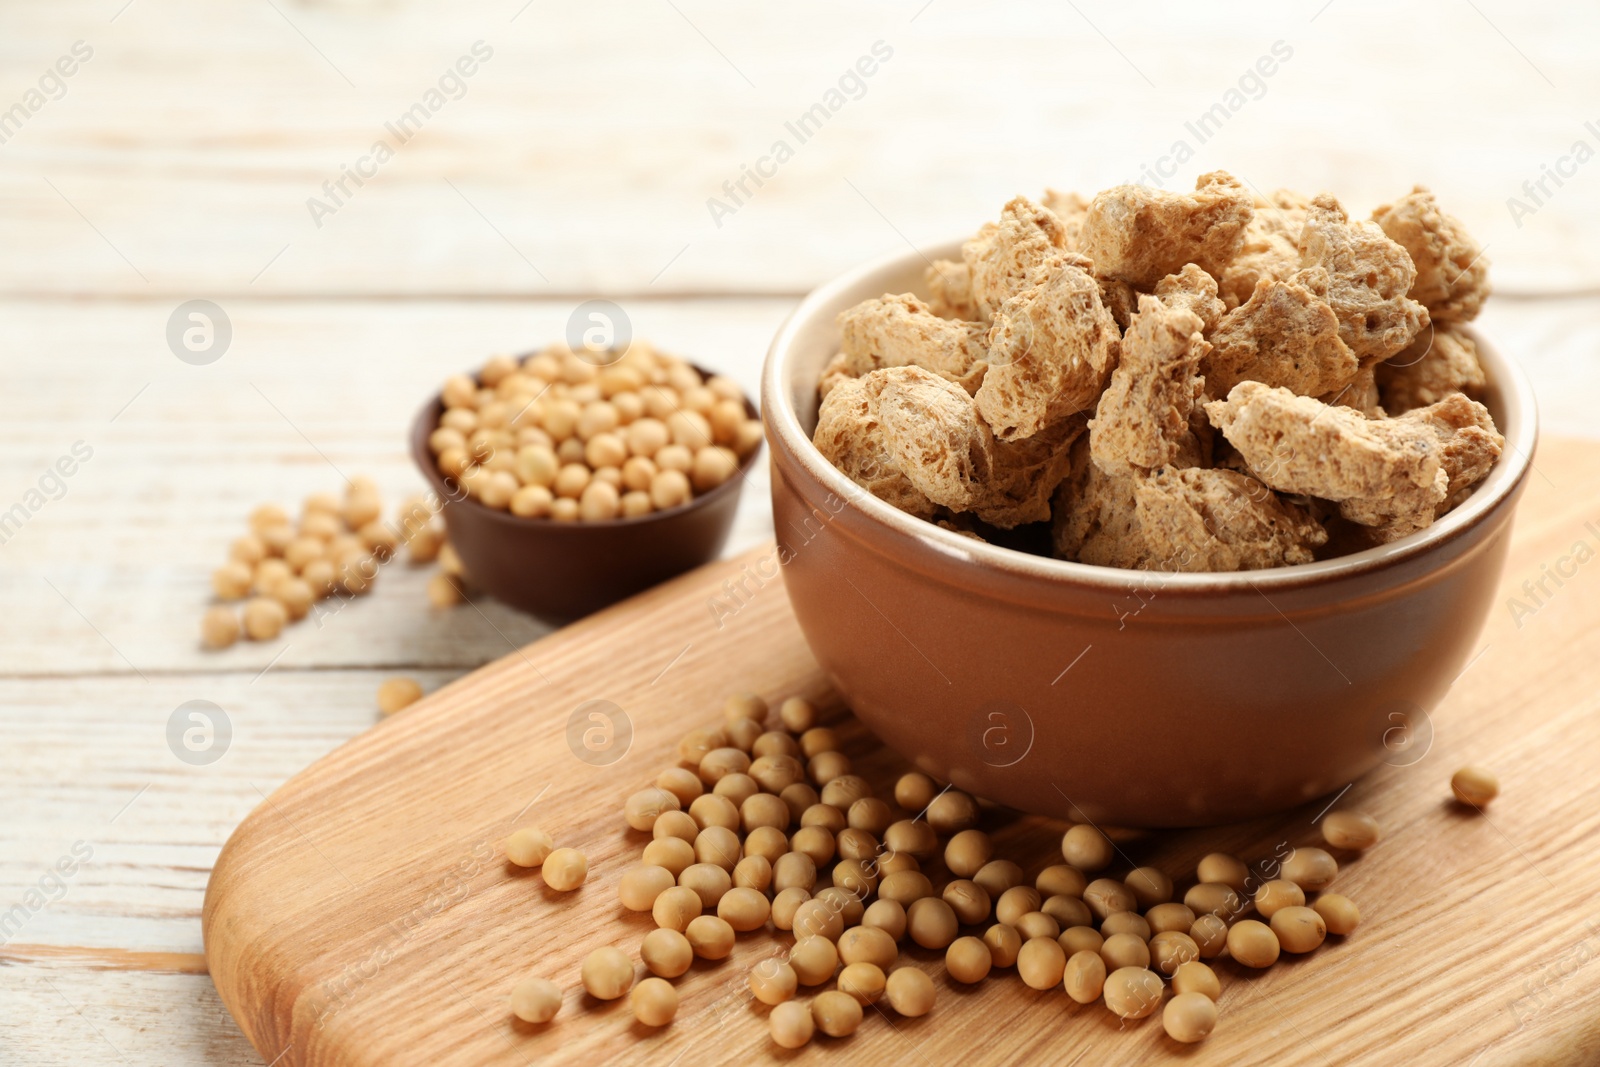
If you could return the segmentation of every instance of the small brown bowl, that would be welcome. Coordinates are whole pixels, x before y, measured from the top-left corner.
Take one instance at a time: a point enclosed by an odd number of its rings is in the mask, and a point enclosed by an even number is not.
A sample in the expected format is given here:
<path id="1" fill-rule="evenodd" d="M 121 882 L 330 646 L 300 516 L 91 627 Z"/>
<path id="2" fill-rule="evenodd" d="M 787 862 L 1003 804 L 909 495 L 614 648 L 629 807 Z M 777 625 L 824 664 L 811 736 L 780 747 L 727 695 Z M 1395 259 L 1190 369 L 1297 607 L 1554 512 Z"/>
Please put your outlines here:
<path id="1" fill-rule="evenodd" d="M 1479 351 L 1491 384 L 1484 398 L 1507 442 L 1501 459 L 1468 499 L 1429 528 L 1390 544 L 1311 564 L 1240 573 L 1176 574 L 1103 568 L 1031 555 L 967 538 L 901 512 L 856 486 L 813 447 L 819 372 L 840 343 L 835 315 L 864 299 L 919 289 L 927 260 L 960 257 L 955 242 L 925 252 L 908 252 L 859 268 L 811 293 L 776 336 L 764 368 L 762 401 L 772 458 L 774 518 L 788 596 L 814 655 L 850 706 L 882 739 L 931 775 L 1014 808 L 1068 819 L 1131 826 L 1186 826 L 1231 821 L 1281 810 L 1339 788 L 1382 761 L 1405 764 L 1421 757 L 1432 737 L 1429 715 L 1473 656 L 1507 556 L 1514 508 L 1530 469 L 1537 431 L 1533 395 L 1521 371 L 1479 336 Z"/>
<path id="2" fill-rule="evenodd" d="M 460 557 L 473 585 L 503 602 L 556 625 L 572 621 L 711 560 L 721 552 L 733 525 L 744 478 L 761 452 L 759 447 L 741 461 L 738 471 L 724 483 L 676 508 L 639 517 L 596 522 L 565 522 L 517 516 L 482 504 L 466 495 L 459 483 L 440 472 L 427 442 L 443 411 L 442 399 L 435 394 L 418 413 L 410 432 L 412 458 L 440 500 L 450 543 Z M 743 400 L 750 418 L 758 416 L 748 397 Z"/>

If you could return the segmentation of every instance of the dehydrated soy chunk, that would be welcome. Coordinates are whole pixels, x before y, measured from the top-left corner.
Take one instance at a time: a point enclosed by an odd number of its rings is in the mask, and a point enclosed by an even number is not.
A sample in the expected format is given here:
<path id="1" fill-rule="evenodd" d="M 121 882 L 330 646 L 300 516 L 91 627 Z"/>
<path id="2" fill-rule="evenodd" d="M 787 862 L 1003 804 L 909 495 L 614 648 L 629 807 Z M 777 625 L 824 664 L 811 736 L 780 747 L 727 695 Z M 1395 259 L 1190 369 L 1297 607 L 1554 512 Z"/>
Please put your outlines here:
<path id="1" fill-rule="evenodd" d="M 1219 171 L 1199 176 L 1194 194 L 1173 193 L 1138 185 L 1122 185 L 1099 193 L 1090 204 L 1083 226 L 1083 248 L 1099 275 L 1117 278 L 1146 289 L 1192 262 L 1214 277 L 1221 274 L 1234 255 L 1253 212 L 1252 198 L 1241 183 L 1225 172 Z"/>
<path id="2" fill-rule="evenodd" d="M 1139 292 L 1126 282 L 1118 279 L 1096 276 L 1102 303 L 1111 315 L 1119 330 L 1126 330 L 1133 316 L 1136 312 Z"/>
<path id="3" fill-rule="evenodd" d="M 1431 192 L 1421 184 L 1405 197 L 1375 210 L 1373 218 L 1388 236 L 1408 252 L 1417 273 L 1409 295 L 1427 308 L 1431 317 L 1437 321 L 1463 322 L 1476 317 L 1489 293 L 1488 264 L 1477 243 L 1459 220 L 1441 210 Z"/>
<path id="4" fill-rule="evenodd" d="M 1068 479 L 1061 484 L 1052 503 L 1052 543 L 1058 558 L 1100 566 L 1132 568 L 1148 556 L 1137 515 L 1132 476 L 1107 474 L 1091 460 L 1087 438 L 1079 438 L 1072 451 L 1072 465 Z"/>
<path id="5" fill-rule="evenodd" d="M 959 384 L 969 392 L 976 389 L 984 374 L 986 328 L 982 324 L 963 322 L 939 317 L 931 307 L 912 294 L 888 295 L 860 303 L 838 315 L 845 370 L 858 377 L 885 367 L 918 366 Z"/>
<path id="6" fill-rule="evenodd" d="M 1293 279 L 1329 304 L 1340 322 L 1340 337 L 1362 363 L 1386 359 L 1408 346 L 1428 320 L 1428 310 L 1407 295 L 1417 274 L 1408 253 L 1373 222 L 1351 221 L 1335 197 L 1323 193 L 1312 200 L 1299 244 L 1302 270 Z"/>
<path id="7" fill-rule="evenodd" d="M 1287 281 L 1300 267 L 1299 238 L 1303 229 L 1309 201 L 1299 194 L 1286 190 L 1276 190 L 1268 200 L 1258 200 L 1235 255 L 1218 279 L 1220 295 L 1230 309 L 1248 300 L 1262 280 Z"/>
<path id="8" fill-rule="evenodd" d="M 1212 347 L 1202 366 L 1208 394 L 1222 398 L 1234 385 L 1247 380 L 1287 388 L 1300 395 L 1318 396 L 1341 389 L 1354 378 L 1360 364 L 1339 335 L 1339 321 L 1328 304 L 1298 284 L 1263 279 L 1245 302 L 1227 314 L 1207 337 Z"/>
<path id="9" fill-rule="evenodd" d="M 1355 410 L 1327 405 L 1313 398 L 1296 396 L 1288 390 L 1246 381 L 1234 387 L 1225 399 L 1205 404 L 1206 414 L 1260 480 L 1277 491 L 1314 496 L 1335 501 L 1388 498 L 1405 488 L 1433 492 L 1440 471 L 1437 451 L 1425 434 L 1397 441 L 1380 429 L 1386 422 L 1367 419 Z"/>
<path id="10" fill-rule="evenodd" d="M 1061 255 L 1044 262 L 1033 272 L 1030 285 L 1000 307 L 988 335 L 990 366 L 975 396 L 980 414 L 999 439 L 1012 441 L 1032 436 L 1050 425 L 1091 407 L 1102 391 L 1116 355 L 1120 332 L 1100 299 L 1100 288 L 1081 256 Z"/>
<path id="11" fill-rule="evenodd" d="M 1441 322 L 1424 331 L 1412 345 L 1394 357 L 1376 366 L 1376 380 L 1384 408 L 1392 414 L 1399 414 L 1440 401 L 1451 393 L 1460 392 L 1475 400 L 1487 384 L 1474 339 L 1464 331 L 1451 324 Z"/>
<path id="12" fill-rule="evenodd" d="M 1121 359 L 1099 401 L 1090 429 L 1090 448 L 1095 463 L 1108 474 L 1128 474 L 1173 464 L 1190 467 L 1201 462 L 1201 447 L 1190 427 L 1191 415 L 1203 389 L 1197 370 L 1208 346 L 1201 336 L 1202 320 L 1190 311 L 1168 307 L 1163 301 L 1148 295 L 1140 297 L 1139 310 L 1121 341 Z"/>
<path id="13" fill-rule="evenodd" d="M 1218 295 L 1218 284 L 1210 275 L 1192 263 L 1184 266 L 1182 270 L 1163 279 L 1156 285 L 1154 295 L 1168 307 L 1192 312 L 1202 320 L 1204 334 L 1210 334 L 1227 309 Z"/>
<path id="14" fill-rule="evenodd" d="M 981 318 L 988 319 L 1008 299 L 1030 284 L 1030 275 L 1035 267 L 1064 249 L 1066 232 L 1059 218 L 1051 211 L 1026 197 L 1019 196 L 1007 203 L 998 222 L 987 223 L 962 247 L 963 259 L 970 272 L 970 285 L 973 301 Z"/>
<path id="15" fill-rule="evenodd" d="M 1146 569 L 1187 572 L 1249 570 L 1312 562 L 1313 548 L 1327 542 L 1327 533 L 1307 510 L 1280 498 L 1256 478 L 1228 470 L 1167 468 L 1135 480 L 1136 511 L 1147 553 Z"/>
<path id="16" fill-rule="evenodd" d="M 1445 482 L 1443 497 L 1429 506 L 1411 502 L 1403 492 L 1392 499 L 1352 500 L 1341 503 L 1340 513 L 1351 521 L 1372 528 L 1376 540 L 1390 541 L 1427 527 L 1435 518 L 1459 504 L 1471 488 L 1486 476 L 1503 450 L 1504 439 L 1496 429 L 1485 407 L 1457 392 L 1435 404 L 1375 423 L 1396 437 L 1403 435 L 1431 436 Z"/>
<path id="17" fill-rule="evenodd" d="M 1054 424 L 1032 437 L 1014 442 L 994 441 L 991 466 L 973 510 L 981 521 L 1005 529 L 1048 519 L 1051 513 L 1050 498 L 1071 470 L 1072 445 L 1086 429 L 1087 415 L 1080 414 Z"/>
<path id="18" fill-rule="evenodd" d="M 820 377 L 818 389 L 820 399 L 826 398 L 836 385 L 843 381 L 857 377 L 852 371 L 850 358 L 841 351 L 834 356 L 825 366 Z"/>
<path id="19" fill-rule="evenodd" d="M 937 504 L 959 511 L 970 510 L 990 469 L 993 437 L 979 418 L 971 397 L 957 386 L 918 367 L 901 367 L 874 372 L 866 381 L 868 392 L 877 392 L 876 405 L 885 447 L 893 460 L 918 491 Z"/>
<path id="20" fill-rule="evenodd" d="M 1062 192 L 1048 188 L 1042 200 L 1043 206 L 1052 211 L 1061 222 L 1065 233 L 1064 250 L 1078 252 L 1082 251 L 1082 231 L 1090 201 L 1077 192 Z"/>
<path id="21" fill-rule="evenodd" d="M 924 281 L 929 294 L 929 305 L 935 314 L 945 318 L 961 320 L 975 320 L 981 317 L 973 297 L 970 271 L 965 262 L 940 259 L 932 262 L 924 271 Z"/>
<path id="22" fill-rule="evenodd" d="M 1368 419 L 1358 412 L 1247 381 L 1234 388 L 1226 400 L 1206 404 L 1207 414 L 1260 480 L 1276 490 L 1336 501 L 1344 518 L 1372 529 L 1378 540 L 1392 540 L 1428 526 L 1452 492 L 1461 492 L 1485 476 L 1504 444 L 1484 406 L 1459 394 L 1392 419 Z"/>
<path id="23" fill-rule="evenodd" d="M 1369 364 L 1360 368 L 1346 385 L 1317 397 L 1325 404 L 1347 408 L 1360 412 L 1369 419 L 1384 419 L 1388 414 L 1382 406 L 1376 380 L 1375 365 Z"/>
<path id="24" fill-rule="evenodd" d="M 876 391 L 870 391 L 866 379 L 853 377 L 839 380 L 822 401 L 813 441 L 823 456 L 854 482 L 884 501 L 912 515 L 928 519 L 936 512 L 936 505 L 917 489 L 901 470 L 886 446 L 876 406 Z"/>

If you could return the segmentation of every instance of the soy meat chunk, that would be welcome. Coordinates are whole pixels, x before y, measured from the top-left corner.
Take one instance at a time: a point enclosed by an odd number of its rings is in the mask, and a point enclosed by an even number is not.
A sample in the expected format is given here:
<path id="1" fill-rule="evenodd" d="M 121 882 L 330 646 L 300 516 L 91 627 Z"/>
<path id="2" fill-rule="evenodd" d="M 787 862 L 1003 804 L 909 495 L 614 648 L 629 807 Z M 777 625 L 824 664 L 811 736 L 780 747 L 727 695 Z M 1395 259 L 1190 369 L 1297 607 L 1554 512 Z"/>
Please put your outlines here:
<path id="1" fill-rule="evenodd" d="M 1072 463 L 1069 476 L 1058 489 L 1052 504 L 1052 544 L 1057 557 L 1092 565 L 1123 568 L 1136 568 L 1148 555 L 1137 513 L 1134 483 L 1132 476 L 1106 474 L 1091 458 L 1088 438 L 1079 438 L 1072 450 Z"/>
<path id="2" fill-rule="evenodd" d="M 1059 218 L 1051 211 L 1026 197 L 1019 196 L 1006 204 L 998 222 L 987 223 L 962 246 L 963 259 L 970 273 L 970 289 L 979 317 L 986 320 L 992 317 L 1004 302 L 1031 284 L 1030 275 L 1041 263 L 1064 250 L 1066 231 Z"/>
<path id="3" fill-rule="evenodd" d="M 1011 441 L 1027 438 L 1095 404 L 1117 357 L 1120 332 L 1101 301 L 1099 286 L 1084 258 L 1064 253 L 1040 264 L 1030 276 L 1030 285 L 999 307 L 988 335 L 988 370 L 975 395 L 979 413 L 1000 440 Z"/>
<path id="4" fill-rule="evenodd" d="M 1007 530 L 1026 523 L 1045 521 L 1051 517 L 1051 497 L 1071 471 L 1073 443 L 1086 431 L 1087 415 L 1081 414 L 1052 425 L 1034 436 L 1015 442 L 995 441 L 990 472 L 984 483 L 982 493 L 974 508 L 977 518 L 990 524 Z"/>
<path id="5" fill-rule="evenodd" d="M 1159 571 L 1199 572 L 1268 568 L 1312 561 L 1314 548 L 1326 542 L 1328 534 L 1306 509 L 1283 500 L 1251 475 L 1227 470 L 1166 468 L 1153 472 L 1109 475 L 1090 462 L 1076 467 L 1058 493 L 1053 528 L 1054 545 L 1058 556 L 1096 565 Z"/>
<path id="6" fill-rule="evenodd" d="M 1256 478 L 1228 470 L 1167 468 L 1135 481 L 1136 510 L 1148 554 L 1145 569 L 1193 572 L 1251 570 L 1311 562 L 1314 547 L 1326 543 L 1327 533 L 1306 509 L 1282 500 Z"/>
<path id="7" fill-rule="evenodd" d="M 933 262 L 924 270 L 924 281 L 929 294 L 929 305 L 935 314 L 945 318 L 971 321 L 981 318 L 972 293 L 971 274 L 965 262 L 940 259 Z"/>
<path id="8" fill-rule="evenodd" d="M 1368 420 L 1353 409 L 1331 406 L 1313 398 L 1297 396 L 1287 389 L 1246 381 L 1234 387 L 1225 399 L 1205 404 L 1208 417 L 1261 481 L 1280 492 L 1309 495 L 1340 502 L 1353 499 L 1386 499 L 1401 491 L 1439 492 L 1435 502 L 1443 496 L 1438 454 L 1427 434 L 1396 440 L 1383 420 Z"/>
<path id="9" fill-rule="evenodd" d="M 971 510 L 992 467 L 993 436 L 979 418 L 971 397 L 954 384 L 916 366 L 879 370 L 868 376 L 868 391 L 877 391 L 877 408 L 885 450 L 917 490 L 933 502 L 956 511 Z"/>
<path id="10" fill-rule="evenodd" d="M 1139 310 L 1122 339 L 1120 361 L 1100 399 L 1090 426 L 1090 448 L 1095 463 L 1108 474 L 1132 474 L 1169 465 L 1195 466 L 1203 459 L 1202 447 L 1191 428 L 1191 416 L 1204 388 L 1197 370 L 1209 347 L 1201 335 L 1202 319 L 1190 311 L 1168 307 L 1161 299 L 1146 295 L 1140 297 Z"/>
<path id="11" fill-rule="evenodd" d="M 841 347 L 848 371 L 858 377 L 884 367 L 917 366 L 955 382 L 971 393 L 985 375 L 984 325 L 941 318 L 928 305 L 912 294 L 886 295 L 877 299 L 865 301 L 841 313 L 838 319 L 841 330 Z"/>
<path id="12" fill-rule="evenodd" d="M 1403 428 L 1409 433 L 1431 436 L 1438 452 L 1442 472 L 1447 478 L 1444 497 L 1425 515 L 1394 501 L 1348 501 L 1341 505 L 1341 513 L 1353 522 L 1373 527 L 1378 540 L 1389 541 L 1424 528 L 1465 499 L 1472 487 L 1485 478 L 1503 451 L 1504 441 L 1483 405 L 1457 392 L 1433 404 L 1375 424 Z"/>
<path id="13" fill-rule="evenodd" d="M 1259 479 L 1273 489 L 1338 502 L 1341 516 L 1372 529 L 1378 540 L 1392 540 L 1430 525 L 1446 497 L 1481 480 L 1498 456 L 1504 443 L 1484 406 L 1459 394 L 1392 419 L 1369 419 L 1353 409 L 1332 406 L 1252 381 L 1235 386 L 1226 399 L 1206 404 L 1206 413 Z"/>
<path id="14" fill-rule="evenodd" d="M 1366 363 L 1386 359 L 1407 347 L 1429 320 L 1427 309 L 1407 296 L 1417 274 L 1408 253 L 1373 222 L 1352 222 L 1335 197 L 1323 193 L 1312 200 L 1299 244 L 1302 270 L 1293 279 L 1329 304 L 1340 322 L 1340 336 L 1358 360 Z"/>
<path id="15" fill-rule="evenodd" d="M 931 518 L 938 506 L 918 489 L 903 472 L 888 448 L 882 431 L 878 408 L 881 381 L 871 381 L 873 374 L 863 378 L 847 377 L 837 382 L 822 401 L 813 440 L 820 452 L 854 482 L 884 501 L 910 514 L 923 518 Z M 873 372 L 882 376 L 888 371 Z"/>
<path id="16" fill-rule="evenodd" d="M 1419 184 L 1410 194 L 1376 210 L 1372 216 L 1387 236 L 1406 249 L 1417 273 L 1408 295 L 1425 306 L 1433 319 L 1442 322 L 1466 322 L 1476 317 L 1491 290 L 1488 278 L 1488 261 L 1481 255 L 1481 249 L 1459 220 L 1441 210 L 1431 192 Z"/>
<path id="17" fill-rule="evenodd" d="M 1360 412 L 1369 419 L 1383 419 L 1388 415 L 1382 405 L 1376 379 L 1376 365 L 1370 364 L 1359 369 L 1349 383 L 1339 389 L 1322 395 L 1318 397 L 1323 403 L 1347 408 Z"/>
<path id="18" fill-rule="evenodd" d="M 1082 239 L 1084 254 L 1094 261 L 1096 272 L 1147 290 L 1191 262 L 1214 277 L 1221 274 L 1234 255 L 1254 211 L 1251 196 L 1240 182 L 1222 170 L 1199 176 L 1194 194 L 1172 193 L 1136 185 L 1123 185 L 1101 192 L 1092 200 L 1083 224 Z"/>
<path id="19" fill-rule="evenodd" d="M 1202 320 L 1204 333 L 1208 335 L 1215 328 L 1227 309 L 1218 295 L 1218 283 L 1209 275 L 1192 263 L 1184 266 L 1182 270 L 1163 279 L 1155 286 L 1155 294 L 1167 307 L 1192 312 Z"/>
<path id="20" fill-rule="evenodd" d="M 1061 222 L 1065 231 L 1065 251 L 1082 252 L 1082 232 L 1090 201 L 1077 192 L 1061 192 L 1048 188 L 1042 201 L 1045 207 L 1054 213 Z"/>
<path id="21" fill-rule="evenodd" d="M 1277 190 L 1267 200 L 1258 200 L 1235 255 L 1219 277 L 1219 294 L 1230 309 L 1248 301 L 1262 280 L 1288 281 L 1300 268 L 1299 238 L 1304 226 L 1309 201 L 1299 194 L 1286 190 Z"/>
<path id="22" fill-rule="evenodd" d="M 1300 395 L 1317 396 L 1338 391 L 1351 382 L 1360 368 L 1358 360 L 1339 336 L 1339 321 L 1328 304 L 1294 282 L 1262 279 L 1246 302 L 1227 313 L 1207 336 L 1212 348 L 1202 365 L 1208 394 L 1222 398 L 1240 381 L 1255 381 L 1288 389 Z"/>
<path id="23" fill-rule="evenodd" d="M 1436 323 L 1408 348 L 1389 360 L 1376 366 L 1376 380 L 1384 408 L 1393 415 L 1438 402 L 1455 391 L 1477 400 L 1488 383 L 1478 356 L 1476 343 L 1470 335 L 1449 323 Z"/>
<path id="24" fill-rule="evenodd" d="M 1137 310 L 1139 292 L 1126 282 L 1116 279 L 1097 276 L 1102 304 L 1107 308 L 1119 330 L 1125 331 Z"/>
<path id="25" fill-rule="evenodd" d="M 858 377 L 851 369 L 851 360 L 842 352 L 838 352 L 825 366 L 820 377 L 818 390 L 820 399 L 825 399 L 835 386 L 842 381 Z"/>

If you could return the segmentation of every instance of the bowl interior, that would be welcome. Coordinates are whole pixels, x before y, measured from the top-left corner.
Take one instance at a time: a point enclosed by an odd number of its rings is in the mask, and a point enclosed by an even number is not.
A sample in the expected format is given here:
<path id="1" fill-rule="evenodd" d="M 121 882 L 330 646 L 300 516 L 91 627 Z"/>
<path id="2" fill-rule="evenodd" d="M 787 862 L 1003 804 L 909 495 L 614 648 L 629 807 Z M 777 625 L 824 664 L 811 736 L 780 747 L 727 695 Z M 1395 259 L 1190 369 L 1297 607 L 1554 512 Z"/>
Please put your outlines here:
<path id="1" fill-rule="evenodd" d="M 1119 589 L 1156 584 L 1166 588 L 1216 589 L 1223 586 L 1296 584 L 1408 557 L 1475 524 L 1516 486 L 1530 466 L 1535 445 L 1537 416 L 1531 387 L 1520 368 L 1474 331 L 1489 384 L 1483 398 L 1506 442 L 1503 456 L 1469 499 L 1426 529 L 1391 543 L 1309 564 L 1245 572 L 1185 574 L 1119 570 L 1053 559 L 979 542 L 915 518 L 862 491 L 811 444 L 819 404 L 816 386 L 825 365 L 839 350 L 838 313 L 866 299 L 906 292 L 925 294 L 923 272 L 934 259 L 960 259 L 960 240 L 927 248 L 896 253 L 857 268 L 816 289 L 800 305 L 774 339 L 764 373 L 763 386 L 768 434 L 832 492 L 852 503 L 875 521 L 933 544 L 954 555 L 1046 579 L 1095 584 Z"/>

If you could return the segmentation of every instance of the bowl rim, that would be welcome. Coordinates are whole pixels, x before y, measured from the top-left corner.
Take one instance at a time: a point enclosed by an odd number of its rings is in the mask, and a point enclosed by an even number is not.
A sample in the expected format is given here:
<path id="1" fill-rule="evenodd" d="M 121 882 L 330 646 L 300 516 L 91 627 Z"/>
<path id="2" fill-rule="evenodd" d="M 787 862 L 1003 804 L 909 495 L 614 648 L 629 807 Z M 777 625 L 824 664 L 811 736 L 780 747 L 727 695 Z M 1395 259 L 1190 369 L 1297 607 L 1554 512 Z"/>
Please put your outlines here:
<path id="1" fill-rule="evenodd" d="M 940 259 L 959 259 L 962 239 L 890 253 L 856 266 L 810 291 L 785 321 L 771 342 L 761 380 L 764 420 L 775 463 L 780 451 L 861 515 L 897 536 L 908 537 L 944 557 L 1026 578 L 1078 588 L 1090 587 L 1124 594 L 1156 588 L 1177 593 L 1230 593 L 1295 588 L 1387 569 L 1427 553 L 1473 529 L 1515 493 L 1530 471 L 1537 440 L 1537 406 L 1531 385 L 1523 370 L 1468 324 L 1463 324 L 1478 346 L 1479 357 L 1500 400 L 1504 425 L 1496 425 L 1507 441 L 1500 458 L 1467 500 L 1425 529 L 1383 545 L 1310 563 L 1247 571 L 1183 573 L 1105 567 L 1040 556 L 966 537 L 905 513 L 862 489 L 822 455 L 804 429 L 788 394 L 797 339 L 846 294 L 885 274 L 905 274 L 910 267 Z"/>
<path id="2" fill-rule="evenodd" d="M 441 501 L 440 512 L 451 506 L 465 506 L 472 513 L 527 530 L 582 531 L 646 526 L 675 519 L 728 494 L 741 492 L 746 477 L 760 456 L 766 443 L 765 434 L 750 453 L 741 459 L 734 475 L 705 493 L 692 496 L 687 502 L 665 510 L 654 510 L 643 516 L 561 522 L 546 517 L 518 516 L 507 510 L 488 507 L 465 492 L 447 493 L 445 489 L 450 481 L 460 482 L 440 470 L 428 442 L 432 429 L 436 427 L 444 406 L 441 389 L 429 396 L 413 418 L 409 431 L 412 459 Z M 756 402 L 740 388 L 747 415 L 765 423 Z M 698 363 L 686 361 L 705 377 L 715 373 Z M 535 352 L 514 355 L 519 362 Z"/>

